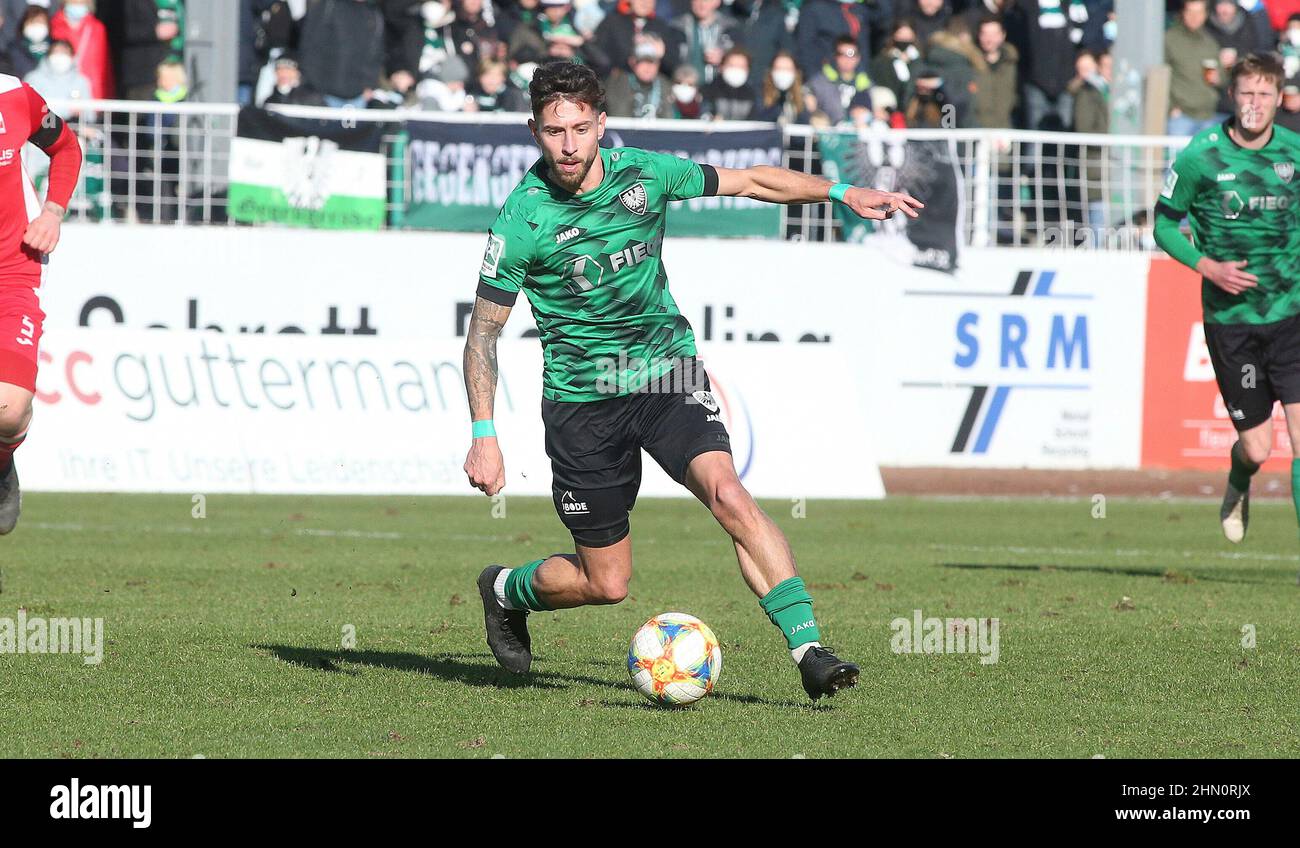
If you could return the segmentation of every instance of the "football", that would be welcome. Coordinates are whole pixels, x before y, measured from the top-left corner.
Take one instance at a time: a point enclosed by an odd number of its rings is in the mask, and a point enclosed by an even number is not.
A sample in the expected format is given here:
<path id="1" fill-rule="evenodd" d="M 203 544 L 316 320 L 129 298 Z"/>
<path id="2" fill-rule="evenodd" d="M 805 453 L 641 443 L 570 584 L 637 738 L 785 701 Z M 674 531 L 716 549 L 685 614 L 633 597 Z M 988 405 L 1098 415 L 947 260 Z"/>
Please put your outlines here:
<path id="1" fill-rule="evenodd" d="M 639 691 L 652 701 L 665 706 L 685 706 L 699 700 L 712 690 L 720 674 L 722 658 L 719 642 L 710 628 L 694 616 L 669 611 L 654 617 L 641 626 L 633 637 L 628 656 L 628 666 L 633 683 Z"/>

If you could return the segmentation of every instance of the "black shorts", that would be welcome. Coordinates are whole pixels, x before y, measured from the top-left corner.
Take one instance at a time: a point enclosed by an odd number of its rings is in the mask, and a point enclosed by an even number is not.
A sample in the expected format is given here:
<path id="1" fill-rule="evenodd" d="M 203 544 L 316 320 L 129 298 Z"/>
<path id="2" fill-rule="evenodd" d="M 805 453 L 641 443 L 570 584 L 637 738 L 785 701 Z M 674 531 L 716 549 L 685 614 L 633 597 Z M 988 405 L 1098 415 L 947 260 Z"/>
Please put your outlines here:
<path id="1" fill-rule="evenodd" d="M 1300 316 L 1293 317 L 1263 325 L 1204 323 L 1205 337 L 1219 388 L 1234 427 L 1240 432 L 1258 426 L 1271 418 L 1275 400 L 1284 404 L 1300 402 Z"/>
<path id="2" fill-rule="evenodd" d="M 629 513 L 634 506 L 641 481 L 641 452 L 642 447 L 676 482 L 684 484 L 689 463 L 699 454 L 718 450 L 730 452 L 730 441 L 702 365 L 692 357 L 679 362 L 672 375 L 654 383 L 665 391 L 638 392 L 604 400 L 585 402 L 560 402 L 543 399 L 542 406 L 546 451 L 552 462 L 554 503 L 558 514 L 578 544 L 588 547 L 605 547 L 621 541 L 629 533 Z"/>

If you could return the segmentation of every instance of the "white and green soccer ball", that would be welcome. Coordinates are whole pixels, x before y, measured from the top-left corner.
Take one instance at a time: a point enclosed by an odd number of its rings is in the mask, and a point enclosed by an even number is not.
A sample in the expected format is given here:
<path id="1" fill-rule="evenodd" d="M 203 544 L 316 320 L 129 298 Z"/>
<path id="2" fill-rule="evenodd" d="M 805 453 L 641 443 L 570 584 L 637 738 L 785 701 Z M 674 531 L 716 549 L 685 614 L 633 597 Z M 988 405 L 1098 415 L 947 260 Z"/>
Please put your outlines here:
<path id="1" fill-rule="evenodd" d="M 710 628 L 697 618 L 684 613 L 668 612 L 652 618 L 639 628 L 632 640 L 628 657 L 628 666 L 633 683 L 639 691 L 652 701 L 665 706 L 684 706 L 699 700 L 710 692 L 716 683 L 722 667 L 722 657 L 719 642 Z"/>

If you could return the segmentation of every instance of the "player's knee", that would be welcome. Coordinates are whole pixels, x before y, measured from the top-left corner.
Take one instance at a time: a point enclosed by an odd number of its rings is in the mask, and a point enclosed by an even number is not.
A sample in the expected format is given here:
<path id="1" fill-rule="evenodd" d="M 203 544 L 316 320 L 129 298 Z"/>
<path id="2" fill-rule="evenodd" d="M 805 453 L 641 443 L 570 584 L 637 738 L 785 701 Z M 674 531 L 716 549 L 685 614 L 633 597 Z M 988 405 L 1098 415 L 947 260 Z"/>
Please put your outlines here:
<path id="1" fill-rule="evenodd" d="M 1247 442 L 1243 441 L 1243 450 L 1248 461 L 1255 464 L 1261 464 L 1269 459 L 1271 451 L 1271 444 L 1267 441 L 1253 442 Z"/>
<path id="2" fill-rule="evenodd" d="M 609 605 L 621 603 L 627 596 L 629 577 L 613 576 L 615 577 L 603 577 L 597 581 L 589 582 L 588 587 L 588 598 L 591 603 Z"/>
<path id="3" fill-rule="evenodd" d="M 23 435 L 27 430 L 31 417 L 31 407 L 30 402 L 5 404 L 0 410 L 0 440 L 11 441 Z"/>

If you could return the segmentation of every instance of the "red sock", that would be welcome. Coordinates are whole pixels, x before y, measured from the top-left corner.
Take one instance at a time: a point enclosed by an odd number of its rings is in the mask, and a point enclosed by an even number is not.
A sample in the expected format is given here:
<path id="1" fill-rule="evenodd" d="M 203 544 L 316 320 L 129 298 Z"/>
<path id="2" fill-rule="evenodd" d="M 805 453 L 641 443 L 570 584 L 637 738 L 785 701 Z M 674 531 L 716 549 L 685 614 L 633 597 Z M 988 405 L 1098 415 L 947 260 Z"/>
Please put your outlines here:
<path id="1" fill-rule="evenodd" d="M 7 473 L 12 462 L 14 453 L 26 438 L 25 434 L 13 442 L 6 442 L 0 441 L 0 472 Z"/>

